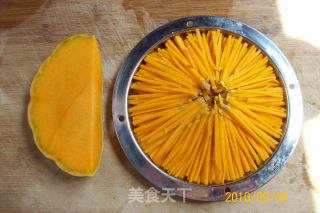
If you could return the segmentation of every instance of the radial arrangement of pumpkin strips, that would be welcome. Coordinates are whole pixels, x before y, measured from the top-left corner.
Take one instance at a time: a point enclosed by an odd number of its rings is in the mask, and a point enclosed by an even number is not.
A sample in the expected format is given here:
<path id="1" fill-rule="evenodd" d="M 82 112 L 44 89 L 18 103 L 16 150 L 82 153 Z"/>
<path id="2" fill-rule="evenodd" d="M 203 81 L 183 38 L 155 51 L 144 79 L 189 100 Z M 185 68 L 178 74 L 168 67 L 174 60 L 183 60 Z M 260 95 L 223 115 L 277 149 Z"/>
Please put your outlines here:
<path id="1" fill-rule="evenodd" d="M 254 45 L 248 43 L 242 37 L 238 37 L 216 30 L 201 30 L 197 29 L 182 35 L 177 35 L 165 41 L 163 45 L 150 53 L 145 57 L 134 76 L 129 97 L 129 111 L 133 126 L 134 134 L 145 153 L 150 157 L 153 162 L 172 176 L 195 183 L 204 184 L 223 184 L 230 181 L 236 181 L 257 170 L 272 155 L 283 135 L 283 127 L 287 114 L 284 90 L 278 79 L 268 58 Z"/>

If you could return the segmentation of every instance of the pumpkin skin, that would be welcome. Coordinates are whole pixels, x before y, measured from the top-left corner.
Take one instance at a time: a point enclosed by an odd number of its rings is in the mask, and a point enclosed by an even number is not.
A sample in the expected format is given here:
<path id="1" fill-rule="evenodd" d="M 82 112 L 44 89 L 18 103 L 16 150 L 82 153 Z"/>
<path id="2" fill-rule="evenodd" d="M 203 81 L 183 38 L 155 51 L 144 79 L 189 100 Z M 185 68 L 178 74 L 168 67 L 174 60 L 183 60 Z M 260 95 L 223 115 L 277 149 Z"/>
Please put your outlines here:
<path id="1" fill-rule="evenodd" d="M 60 43 L 49 57 L 44 61 L 33 80 L 30 91 L 30 100 L 28 108 L 28 121 L 33 133 L 35 143 L 41 152 L 48 158 L 54 160 L 57 165 L 64 171 L 75 176 L 93 176 L 97 170 L 99 166 L 103 148 L 103 85 L 102 62 L 99 46 L 97 41 L 94 36 L 84 35 L 75 35 Z"/>

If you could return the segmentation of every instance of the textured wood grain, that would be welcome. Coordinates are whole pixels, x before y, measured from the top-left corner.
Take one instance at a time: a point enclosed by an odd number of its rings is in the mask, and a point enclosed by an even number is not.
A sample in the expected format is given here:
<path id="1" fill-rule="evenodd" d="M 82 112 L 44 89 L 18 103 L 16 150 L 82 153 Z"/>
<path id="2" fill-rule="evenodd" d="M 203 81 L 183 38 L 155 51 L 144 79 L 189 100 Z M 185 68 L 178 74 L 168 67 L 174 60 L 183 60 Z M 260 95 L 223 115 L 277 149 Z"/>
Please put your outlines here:
<path id="1" fill-rule="evenodd" d="M 304 95 L 305 116 L 306 120 L 320 113 L 319 95 L 320 81 L 320 51 L 309 44 L 293 39 L 284 32 L 276 2 L 270 1 L 240 0 L 223 0 L 219 1 L 201 0 L 194 1 L 154 0 L 147 1 L 137 0 L 112 1 L 108 0 L 69 0 L 45 1 L 38 0 L 12 1 L 0 0 L 0 212 L 59 212 L 64 211 L 85 212 L 92 211 L 115 212 L 158 212 L 203 212 L 210 211 L 218 212 L 235 211 L 252 212 L 273 211 L 290 212 L 315 211 L 314 197 L 317 193 L 309 177 L 306 164 L 307 154 L 301 141 L 286 167 L 271 181 L 259 190 L 272 192 L 277 191 L 289 193 L 288 203 L 245 203 L 226 204 L 222 202 L 216 203 L 201 203 L 189 202 L 185 204 L 177 200 L 177 203 L 151 204 L 128 203 L 128 191 L 132 186 L 147 189 L 152 186 L 133 169 L 121 150 L 113 129 L 111 114 L 111 100 L 113 83 L 120 65 L 125 57 L 137 42 L 146 34 L 160 25 L 177 18 L 193 15 L 213 15 L 224 16 L 244 22 L 260 30 L 273 40 L 288 57 L 297 73 Z M 44 158 L 36 148 L 33 141 L 30 129 L 27 124 L 26 111 L 29 98 L 29 89 L 31 81 L 41 63 L 60 41 L 76 33 L 87 33 L 96 35 L 101 45 L 104 59 L 106 63 L 105 84 L 106 103 L 105 128 L 105 147 L 100 170 L 91 178 L 76 178 L 63 173 L 50 161 Z"/>

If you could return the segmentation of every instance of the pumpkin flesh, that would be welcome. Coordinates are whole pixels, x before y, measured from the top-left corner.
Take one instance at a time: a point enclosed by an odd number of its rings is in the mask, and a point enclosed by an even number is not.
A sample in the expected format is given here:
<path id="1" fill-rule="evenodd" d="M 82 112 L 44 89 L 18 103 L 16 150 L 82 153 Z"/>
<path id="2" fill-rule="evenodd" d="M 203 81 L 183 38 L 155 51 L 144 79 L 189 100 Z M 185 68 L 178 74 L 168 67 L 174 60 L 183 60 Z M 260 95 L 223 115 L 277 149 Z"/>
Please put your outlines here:
<path id="1" fill-rule="evenodd" d="M 42 153 L 47 157 L 55 161 L 61 169 L 70 174 L 78 176 L 90 176 L 94 174 L 99 166 L 103 146 L 102 101 L 103 83 L 101 55 L 97 41 L 94 36 L 82 35 L 76 35 L 63 42 L 57 47 L 49 58 L 43 63 L 33 81 L 31 89 L 31 97 L 28 114 L 30 125 L 33 131 L 36 144 Z"/>

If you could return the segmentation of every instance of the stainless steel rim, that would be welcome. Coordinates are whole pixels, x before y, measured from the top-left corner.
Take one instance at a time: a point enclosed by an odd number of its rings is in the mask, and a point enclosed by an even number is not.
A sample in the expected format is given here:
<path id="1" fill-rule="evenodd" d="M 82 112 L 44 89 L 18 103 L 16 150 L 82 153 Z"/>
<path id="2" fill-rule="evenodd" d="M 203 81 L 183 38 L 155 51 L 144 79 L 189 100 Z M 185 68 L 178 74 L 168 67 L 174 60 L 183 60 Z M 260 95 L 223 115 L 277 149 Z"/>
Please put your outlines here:
<path id="1" fill-rule="evenodd" d="M 122 148 L 132 165 L 148 180 L 156 187 L 160 189 L 167 188 L 171 188 L 175 189 L 178 196 L 183 196 L 188 199 L 204 201 L 217 201 L 226 199 L 225 191 L 238 192 L 250 192 L 255 190 L 262 186 L 272 179 L 287 162 L 295 147 L 299 139 L 300 132 L 302 127 L 303 113 L 302 97 L 299 84 L 293 69 L 284 55 L 275 44 L 260 32 L 242 23 L 227 18 L 210 16 L 196 16 L 179 19 L 166 24 L 153 31 L 141 40 L 130 53 L 122 65 L 119 72 L 115 84 L 112 102 L 113 119 L 115 130 Z M 255 44 L 268 55 L 278 70 L 279 74 L 282 79 L 287 94 L 288 108 L 287 128 L 281 143 L 271 159 L 260 169 L 255 173 L 243 179 L 236 182 L 218 186 L 207 186 L 189 183 L 171 176 L 156 166 L 144 153 L 140 147 L 133 134 L 128 111 L 128 104 L 127 100 L 130 86 L 134 73 L 146 54 L 161 42 L 174 34 L 194 29 L 194 28 L 219 29 L 241 36 Z M 177 190 L 182 188 L 190 190 L 183 194 L 183 190 Z"/>

